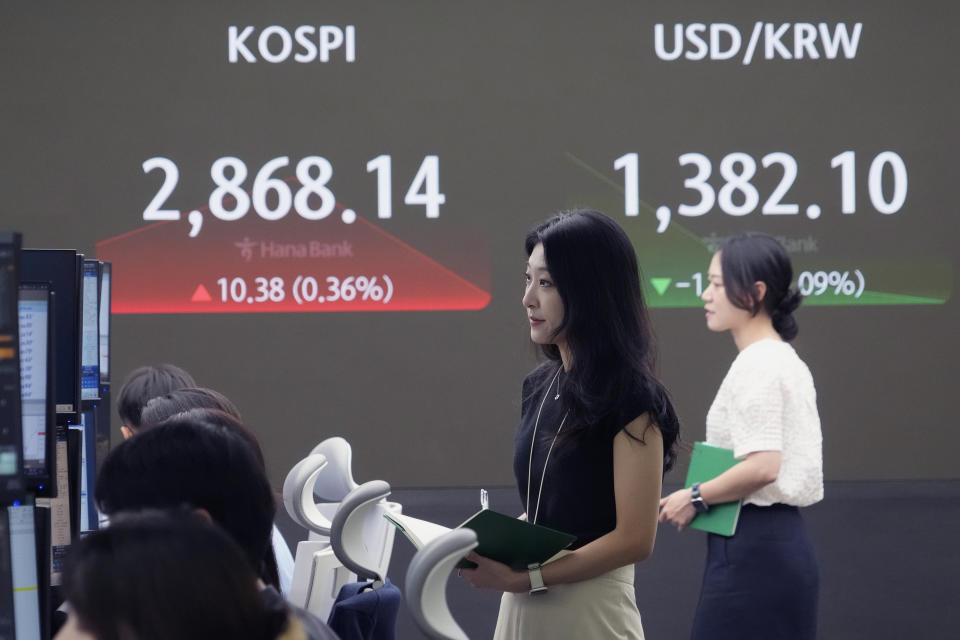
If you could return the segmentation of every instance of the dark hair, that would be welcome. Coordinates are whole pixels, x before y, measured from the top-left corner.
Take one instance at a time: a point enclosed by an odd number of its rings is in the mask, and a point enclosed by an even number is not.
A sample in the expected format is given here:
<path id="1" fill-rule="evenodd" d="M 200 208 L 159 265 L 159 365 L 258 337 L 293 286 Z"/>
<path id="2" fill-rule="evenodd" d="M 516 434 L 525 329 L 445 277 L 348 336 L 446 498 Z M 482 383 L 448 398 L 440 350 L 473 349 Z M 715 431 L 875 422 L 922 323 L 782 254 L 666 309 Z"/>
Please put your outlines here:
<path id="1" fill-rule="evenodd" d="M 173 417 L 177 417 L 222 427 L 239 436 L 246 442 L 262 470 L 266 473 L 265 461 L 259 441 L 252 431 L 242 424 L 238 411 L 233 403 L 223 395 L 213 390 L 201 388 L 191 388 L 180 390 L 152 399 L 143 410 L 140 434 Z M 279 589 L 279 570 L 275 552 L 271 544 L 266 551 L 260 575 L 266 583 L 275 586 Z"/>
<path id="2" fill-rule="evenodd" d="M 181 390 L 152 400 L 144 409 L 141 432 L 163 423 L 174 417 L 183 418 L 203 422 L 224 428 L 241 437 L 248 445 L 262 469 L 266 472 L 265 460 L 260 443 L 255 434 L 243 424 L 233 404 L 219 393 L 211 390 L 198 388 Z M 220 404 L 218 398 L 223 400 L 227 404 Z"/>
<path id="3" fill-rule="evenodd" d="M 109 527 L 90 534 L 73 545 L 65 563 L 63 586 L 65 596 L 81 628 L 100 640 L 118 640 L 132 637 L 143 640 L 230 638 L 264 640 L 275 638 L 287 625 L 287 611 L 267 609 L 259 596 L 255 574 L 239 548 L 225 533 L 196 515 L 180 512 L 158 512 L 154 511 L 116 518 Z"/>
<path id="4" fill-rule="evenodd" d="M 196 383 L 191 375 L 183 369 L 171 364 L 162 364 L 154 366 L 147 366 L 136 369 L 129 374 L 119 392 L 117 403 L 117 410 L 123 424 L 136 429 L 140 427 L 142 410 L 152 398 L 166 394 L 178 389 L 189 387 L 196 387 Z"/>
<path id="5" fill-rule="evenodd" d="M 197 387 L 188 387 L 175 390 L 156 396 L 146 403 L 141 413 L 141 426 L 145 427 L 158 424 L 170 417 L 193 409 L 214 409 L 224 412 L 239 421 L 242 420 L 240 413 L 235 404 L 222 394 L 212 389 Z"/>
<path id="6" fill-rule="evenodd" d="M 265 573 L 262 564 L 269 548 L 275 505 L 273 494 L 265 473 L 247 442 L 233 430 L 196 416 L 187 414 L 174 417 L 121 443 L 106 457 L 95 486 L 97 504 L 100 511 L 110 516 L 122 512 L 147 508 L 175 508 L 185 505 L 191 508 L 202 508 L 235 539 L 260 575 Z"/>
<path id="7" fill-rule="evenodd" d="M 798 334 L 798 326 L 792 314 L 802 302 L 802 295 L 796 290 L 790 288 L 793 277 L 792 265 L 785 249 L 776 239 L 766 233 L 747 233 L 729 238 L 720 249 L 720 258 L 723 282 L 726 296 L 735 307 L 749 311 L 755 316 L 763 309 L 771 318 L 774 328 L 786 342 L 791 340 Z M 764 282 L 766 289 L 763 299 L 758 299 L 755 286 L 756 282 Z"/>
<path id="8" fill-rule="evenodd" d="M 675 446 L 679 431 L 679 422 L 667 392 L 655 374 L 655 342 L 640 285 L 640 274 L 633 245 L 622 229 L 610 218 L 597 211 L 580 210 L 557 214 L 530 231 L 524 242 L 528 257 L 538 244 L 542 244 L 548 270 L 564 305 L 564 318 L 556 334 L 563 333 L 573 361 L 562 391 L 564 408 L 569 412 L 571 428 L 563 434 L 558 442 L 571 441 L 588 433 L 590 429 L 640 392 L 649 400 L 648 412 L 652 423 L 661 431 L 664 445 L 664 471 L 669 470 L 675 458 Z M 543 353 L 552 361 L 561 361 L 560 351 L 555 344 L 542 345 Z"/>

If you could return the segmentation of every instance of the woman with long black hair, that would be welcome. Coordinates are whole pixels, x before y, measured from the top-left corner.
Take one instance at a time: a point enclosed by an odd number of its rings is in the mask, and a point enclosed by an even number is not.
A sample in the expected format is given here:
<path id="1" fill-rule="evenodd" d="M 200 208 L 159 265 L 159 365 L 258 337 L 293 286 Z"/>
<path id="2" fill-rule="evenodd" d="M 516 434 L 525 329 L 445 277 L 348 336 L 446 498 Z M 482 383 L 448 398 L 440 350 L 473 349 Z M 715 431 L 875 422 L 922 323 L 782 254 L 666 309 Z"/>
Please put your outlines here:
<path id="1" fill-rule="evenodd" d="M 675 492 L 663 499 L 660 519 L 683 529 L 695 516 L 713 504 L 743 499 L 743 506 L 733 537 L 708 534 L 708 557 L 692 632 L 693 640 L 762 638 L 766 640 L 809 640 L 816 636 L 818 596 L 818 567 L 814 548 L 798 509 L 823 499 L 822 438 L 813 379 L 807 367 L 789 343 L 799 332 L 793 313 L 802 301 L 799 293 L 791 289 L 792 269 L 786 250 L 772 237 L 763 233 L 731 237 L 713 257 L 708 272 L 709 284 L 703 294 L 708 329 L 718 332 L 730 331 L 739 352 L 722 383 L 706 419 L 706 442 L 732 450 L 739 463 L 715 478 Z"/>
<path id="2" fill-rule="evenodd" d="M 504 591 L 495 638 L 644 638 L 634 590 L 634 564 L 647 558 L 653 550 L 662 477 L 673 461 L 679 423 L 666 391 L 655 375 L 653 337 L 640 286 L 640 275 L 633 246 L 621 228 L 609 218 L 592 210 L 558 214 L 532 229 L 524 241 L 527 255 L 523 301 L 532 341 L 541 346 L 546 360 L 523 381 L 521 422 L 515 440 L 514 471 L 527 520 L 576 535 L 570 551 L 528 572 L 517 572 L 500 563 L 472 554 L 479 568 L 462 573 L 472 585 Z"/>

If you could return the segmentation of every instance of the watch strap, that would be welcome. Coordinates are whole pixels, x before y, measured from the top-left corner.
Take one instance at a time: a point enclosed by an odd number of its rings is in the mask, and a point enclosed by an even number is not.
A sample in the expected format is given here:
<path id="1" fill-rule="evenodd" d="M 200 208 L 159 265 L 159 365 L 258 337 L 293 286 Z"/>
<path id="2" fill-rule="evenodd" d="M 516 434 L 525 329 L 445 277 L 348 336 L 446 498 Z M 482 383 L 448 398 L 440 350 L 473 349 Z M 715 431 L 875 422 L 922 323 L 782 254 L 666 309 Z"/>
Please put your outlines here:
<path id="1" fill-rule="evenodd" d="M 701 483 L 697 482 L 690 487 L 691 491 L 691 502 L 698 514 L 709 512 L 709 506 L 703 499 L 700 493 L 700 487 Z"/>
<path id="2" fill-rule="evenodd" d="M 547 592 L 548 588 L 544 583 L 541 570 L 541 566 L 538 562 L 528 565 L 528 573 L 530 581 L 530 587 L 529 594 L 534 595 Z"/>

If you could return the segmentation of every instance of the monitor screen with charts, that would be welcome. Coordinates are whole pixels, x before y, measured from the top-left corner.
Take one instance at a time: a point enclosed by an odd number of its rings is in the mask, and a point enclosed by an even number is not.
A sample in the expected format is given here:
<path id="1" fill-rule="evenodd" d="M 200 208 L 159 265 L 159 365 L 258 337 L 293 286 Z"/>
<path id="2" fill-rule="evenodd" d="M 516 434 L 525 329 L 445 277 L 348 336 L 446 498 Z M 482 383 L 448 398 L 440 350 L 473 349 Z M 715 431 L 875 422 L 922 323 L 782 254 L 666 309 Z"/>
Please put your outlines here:
<path id="1" fill-rule="evenodd" d="M 49 283 L 21 283 L 19 290 L 18 315 L 20 342 L 21 415 L 23 428 L 23 473 L 28 486 L 31 490 L 43 493 L 50 487 L 54 457 L 54 439 L 48 436 L 54 428 L 53 404 L 51 395 L 52 357 L 50 333 L 52 329 L 51 296 Z"/>

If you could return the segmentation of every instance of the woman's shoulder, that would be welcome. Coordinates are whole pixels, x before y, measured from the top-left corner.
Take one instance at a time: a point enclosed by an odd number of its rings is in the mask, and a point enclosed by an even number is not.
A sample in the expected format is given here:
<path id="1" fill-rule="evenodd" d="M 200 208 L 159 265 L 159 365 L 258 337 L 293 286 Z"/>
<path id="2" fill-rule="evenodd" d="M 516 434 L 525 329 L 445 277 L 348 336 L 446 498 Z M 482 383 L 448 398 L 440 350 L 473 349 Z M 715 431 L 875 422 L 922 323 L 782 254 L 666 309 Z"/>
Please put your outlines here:
<path id="1" fill-rule="evenodd" d="M 624 425 L 644 416 L 656 424 L 658 416 L 665 413 L 673 413 L 669 395 L 664 387 L 655 380 L 645 379 L 632 386 L 629 394 L 622 401 L 618 409 L 619 421 Z"/>
<path id="2" fill-rule="evenodd" d="M 747 346 L 737 356 L 731 366 L 730 372 L 734 374 L 754 376 L 759 375 L 773 375 L 800 361 L 794 349 L 789 343 L 772 339 L 764 339 Z"/>
<path id="3" fill-rule="evenodd" d="M 560 366 L 560 363 L 550 360 L 546 360 L 540 363 L 525 376 L 524 383 L 540 383 L 549 375 L 556 373 L 557 368 Z"/>
<path id="4" fill-rule="evenodd" d="M 522 407 L 525 412 L 529 400 L 539 392 L 544 387 L 560 365 L 554 361 L 548 360 L 541 363 L 526 375 L 523 381 L 522 388 Z"/>
<path id="5" fill-rule="evenodd" d="M 775 340 L 763 340 L 746 347 L 736 358 L 727 375 L 724 386 L 740 389 L 745 387 L 754 388 L 777 386 L 789 389 L 799 382 L 812 385 L 812 376 L 806 364 L 789 343 Z"/>

